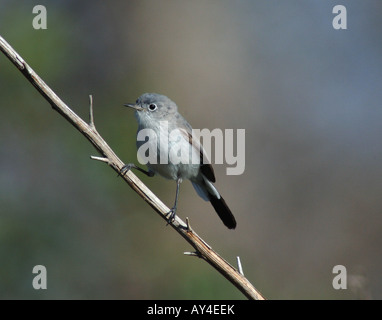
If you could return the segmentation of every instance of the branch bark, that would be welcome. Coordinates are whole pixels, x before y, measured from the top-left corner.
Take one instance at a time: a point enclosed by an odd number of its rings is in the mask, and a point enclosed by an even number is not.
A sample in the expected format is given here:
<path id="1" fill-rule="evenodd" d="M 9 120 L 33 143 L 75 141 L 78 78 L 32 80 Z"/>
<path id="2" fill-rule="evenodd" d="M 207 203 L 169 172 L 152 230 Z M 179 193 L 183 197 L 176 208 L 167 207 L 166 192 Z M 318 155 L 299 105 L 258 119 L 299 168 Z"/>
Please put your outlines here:
<path id="1" fill-rule="evenodd" d="M 89 140 L 103 157 L 92 157 L 92 159 L 99 160 L 105 162 L 115 170 L 119 175 L 124 164 L 117 156 L 97 131 L 94 124 L 93 113 L 93 105 L 91 95 L 90 98 L 90 119 L 89 124 L 84 121 L 65 104 L 47 85 L 32 69 L 14 49 L 0 36 L 0 49 L 8 58 L 21 72 L 26 78 L 40 93 L 49 103 L 53 109 L 59 113 Z M 177 215 L 174 221 L 170 225 L 174 229 L 195 249 L 195 252 L 185 252 L 185 254 L 196 256 L 206 261 L 234 285 L 249 299 L 264 300 L 264 298 L 258 290 L 245 278 L 243 274 L 236 269 L 225 260 L 216 252 L 201 238 L 197 235 L 191 227 L 188 218 L 186 224 Z M 133 190 L 141 196 L 161 217 L 167 221 L 166 216 L 170 209 L 145 185 L 130 171 L 121 176 Z"/>

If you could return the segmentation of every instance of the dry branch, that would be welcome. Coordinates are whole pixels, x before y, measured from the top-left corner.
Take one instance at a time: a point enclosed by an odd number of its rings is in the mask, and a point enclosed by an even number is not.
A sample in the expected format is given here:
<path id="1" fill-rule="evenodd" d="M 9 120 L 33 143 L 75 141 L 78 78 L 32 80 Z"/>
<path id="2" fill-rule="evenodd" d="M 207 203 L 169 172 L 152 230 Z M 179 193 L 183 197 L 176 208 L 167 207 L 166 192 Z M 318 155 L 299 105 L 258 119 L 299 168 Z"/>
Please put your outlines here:
<path id="1" fill-rule="evenodd" d="M 94 124 L 92 99 L 90 96 L 90 119 L 89 124 L 84 121 L 73 112 L 45 83 L 29 66 L 7 42 L 0 35 L 0 49 L 51 105 L 53 109 L 57 111 L 89 140 L 103 157 L 92 157 L 92 159 L 99 160 L 105 162 L 113 168 L 119 175 L 124 164 L 107 144 L 97 131 Z M 193 231 L 188 220 L 185 224 L 177 215 L 175 219 L 170 225 L 195 249 L 195 252 L 186 254 L 198 256 L 207 262 L 212 266 L 234 285 L 249 299 L 263 300 L 264 298 L 244 276 L 242 273 L 237 270 L 219 255 L 202 239 Z M 129 186 L 145 200 L 161 217 L 167 221 L 166 216 L 170 209 L 158 198 L 129 170 L 127 173 L 122 176 Z"/>

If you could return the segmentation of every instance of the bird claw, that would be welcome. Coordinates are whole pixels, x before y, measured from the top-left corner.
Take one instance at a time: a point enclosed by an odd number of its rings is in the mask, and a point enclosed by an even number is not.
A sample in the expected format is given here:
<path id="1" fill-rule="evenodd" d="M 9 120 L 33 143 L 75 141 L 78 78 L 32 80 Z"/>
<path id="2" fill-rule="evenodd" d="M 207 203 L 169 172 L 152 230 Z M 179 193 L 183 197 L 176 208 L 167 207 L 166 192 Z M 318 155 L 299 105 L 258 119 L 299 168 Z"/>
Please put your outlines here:
<path id="1" fill-rule="evenodd" d="M 175 221 L 176 211 L 176 207 L 174 207 L 167 213 L 166 213 L 167 223 L 168 221 L 167 225 Z"/>
<path id="2" fill-rule="evenodd" d="M 125 164 L 121 169 L 119 174 L 117 175 L 119 176 L 123 176 L 130 170 L 132 170 L 130 169 L 135 167 L 136 166 L 132 163 L 127 163 L 129 164 Z"/>

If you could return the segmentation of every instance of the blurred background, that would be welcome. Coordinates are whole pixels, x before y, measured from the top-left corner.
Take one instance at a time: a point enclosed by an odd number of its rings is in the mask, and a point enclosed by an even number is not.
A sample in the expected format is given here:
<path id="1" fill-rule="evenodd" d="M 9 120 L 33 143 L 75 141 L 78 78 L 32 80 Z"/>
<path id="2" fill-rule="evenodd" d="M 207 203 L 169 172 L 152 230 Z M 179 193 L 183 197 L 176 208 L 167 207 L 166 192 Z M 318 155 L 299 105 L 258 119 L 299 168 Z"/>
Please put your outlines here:
<path id="1" fill-rule="evenodd" d="M 233 265 L 240 255 L 246 277 L 269 299 L 382 299 L 382 196 L 382 37 L 382 4 L 379 0 L 359 1 L 264 1 L 73 1 L 20 1 L 0 0 L 0 33 L 59 96 L 83 119 L 88 120 L 88 95 L 93 94 L 96 126 L 99 132 L 124 162 L 136 162 L 135 134 L 137 127 L 132 111 L 122 107 L 122 103 L 133 102 L 144 92 L 158 92 L 168 96 L 177 103 L 180 111 L 195 128 L 246 129 L 246 170 L 242 176 L 226 176 L 226 165 L 215 165 L 216 185 L 236 216 L 238 227 L 233 231 L 223 226 L 210 204 L 199 198 L 188 181 L 182 184 L 178 213 L 181 218 L 189 217 L 194 230 Z M 105 164 L 90 160 L 90 155 L 98 155 L 90 143 L 53 109 L 2 53 L 0 59 L 0 299 L 244 299 L 243 295 L 205 262 L 182 254 L 193 249 L 169 227 Z M 176 184 L 160 177 L 148 178 L 136 173 L 169 207 L 173 202 Z M 332 7 L 343 3 L 347 10 L 348 30 L 334 30 Z M 33 290 L 34 265 L 45 265 L 48 275 L 48 290 Z M 47 8 L 47 30 L 34 30 L 32 9 L 39 3 Z M 334 265 L 344 265 L 347 270 L 347 290 L 333 290 Z"/>

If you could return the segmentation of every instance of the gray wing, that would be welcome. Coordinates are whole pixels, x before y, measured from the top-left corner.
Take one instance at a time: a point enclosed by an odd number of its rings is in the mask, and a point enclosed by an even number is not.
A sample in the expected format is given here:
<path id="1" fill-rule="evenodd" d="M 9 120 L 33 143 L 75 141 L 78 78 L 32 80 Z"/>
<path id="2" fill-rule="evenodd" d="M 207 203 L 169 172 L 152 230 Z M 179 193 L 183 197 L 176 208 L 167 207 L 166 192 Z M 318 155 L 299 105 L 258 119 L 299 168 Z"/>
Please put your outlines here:
<path id="1" fill-rule="evenodd" d="M 201 164 L 200 170 L 205 177 L 210 181 L 212 182 L 216 182 L 216 177 L 215 179 L 214 171 L 212 165 L 211 165 L 207 155 L 204 150 L 203 147 L 198 139 L 192 135 L 192 128 L 187 122 L 183 123 L 187 125 L 185 129 L 180 129 L 180 131 L 185 138 L 192 146 L 194 148 L 198 151 L 199 151 L 200 157 L 200 166 Z"/>

